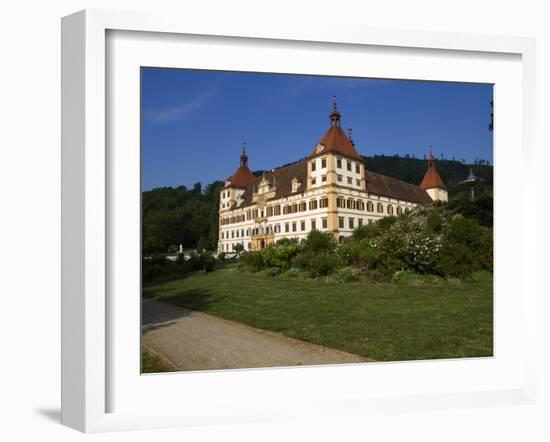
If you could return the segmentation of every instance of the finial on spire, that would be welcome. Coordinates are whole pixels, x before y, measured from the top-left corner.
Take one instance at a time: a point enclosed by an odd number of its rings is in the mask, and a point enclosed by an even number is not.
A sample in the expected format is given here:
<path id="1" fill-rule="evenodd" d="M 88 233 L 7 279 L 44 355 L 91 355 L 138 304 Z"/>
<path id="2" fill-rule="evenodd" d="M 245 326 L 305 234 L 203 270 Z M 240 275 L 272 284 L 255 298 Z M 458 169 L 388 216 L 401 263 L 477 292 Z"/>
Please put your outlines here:
<path id="1" fill-rule="evenodd" d="M 329 117 L 331 121 L 331 127 L 338 126 L 340 125 L 340 118 L 341 116 L 337 109 L 337 106 L 336 95 L 333 95 L 333 108 L 332 112 L 329 116 Z"/>
<path id="2" fill-rule="evenodd" d="M 430 144 L 429 148 L 428 165 L 428 167 L 433 167 L 434 165 L 434 159 L 435 159 L 433 155 L 432 147 Z"/>
<path id="3" fill-rule="evenodd" d="M 247 167 L 248 155 L 247 157 L 246 150 L 246 142 L 243 142 L 242 145 L 242 153 L 240 157 L 240 161 L 241 167 Z"/>

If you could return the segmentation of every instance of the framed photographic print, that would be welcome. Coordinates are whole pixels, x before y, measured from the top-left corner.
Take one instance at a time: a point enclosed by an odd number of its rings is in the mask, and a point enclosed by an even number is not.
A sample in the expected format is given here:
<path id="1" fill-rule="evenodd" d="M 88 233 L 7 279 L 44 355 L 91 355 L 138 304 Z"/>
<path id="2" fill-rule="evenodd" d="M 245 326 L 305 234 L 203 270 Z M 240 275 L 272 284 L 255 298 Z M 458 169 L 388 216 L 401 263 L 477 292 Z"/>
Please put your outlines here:
<path id="1" fill-rule="evenodd" d="M 527 39 L 337 28 L 326 31 L 313 26 L 301 29 L 201 22 L 183 26 L 170 18 L 87 10 L 63 19 L 63 423 L 85 432 L 361 414 L 372 412 L 531 402 L 535 389 L 532 356 L 535 293 L 527 261 L 534 239 L 533 190 L 517 185 L 530 158 L 534 90 L 533 43 Z"/>

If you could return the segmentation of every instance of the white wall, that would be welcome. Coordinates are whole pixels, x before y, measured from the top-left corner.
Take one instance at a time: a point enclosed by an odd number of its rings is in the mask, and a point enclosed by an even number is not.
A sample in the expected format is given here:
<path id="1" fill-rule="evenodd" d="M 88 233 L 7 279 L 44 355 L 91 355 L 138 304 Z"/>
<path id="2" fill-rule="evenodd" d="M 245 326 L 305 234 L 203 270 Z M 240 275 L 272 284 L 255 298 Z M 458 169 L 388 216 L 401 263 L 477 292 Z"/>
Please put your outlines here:
<path id="1" fill-rule="evenodd" d="M 550 119 L 550 30 L 544 1 L 527 0 L 514 2 L 468 0 L 449 2 L 434 0 L 358 1 L 301 1 L 281 0 L 268 2 L 207 0 L 203 2 L 156 0 L 58 0 L 51 1 L 21 0 L 4 2 L 0 8 L 0 35 L 2 62 L 0 73 L 0 109 L 1 133 L 0 188 L 2 192 L 2 215 L 0 219 L 0 291 L 2 298 L 0 388 L 2 392 L 0 438 L 7 441 L 38 440 L 91 440 L 59 425 L 60 279 L 60 17 L 85 7 L 159 11 L 169 8 L 185 22 L 200 14 L 279 22 L 314 22 L 324 27 L 337 22 L 359 26 L 538 36 L 539 120 L 539 145 L 550 146 L 550 131 L 544 130 Z M 273 441 L 311 440 L 326 441 L 355 439 L 440 441 L 443 434 L 447 441 L 481 440 L 518 441 L 550 440 L 547 418 L 550 414 L 549 363 L 547 342 L 541 342 L 538 356 L 541 361 L 541 395 L 537 406 L 495 407 L 486 409 L 407 413 L 334 421 L 255 425 L 110 434 L 92 437 L 94 441 L 206 440 Z M 550 163 L 549 149 L 539 149 L 538 170 L 530 170 L 534 185 L 548 190 L 546 169 Z M 541 223 L 539 258 L 541 277 L 544 251 L 548 250 L 548 232 Z M 547 296 L 540 299 L 540 312 L 550 312 L 550 302 Z M 540 322 L 540 334 L 550 337 L 550 322 Z"/>

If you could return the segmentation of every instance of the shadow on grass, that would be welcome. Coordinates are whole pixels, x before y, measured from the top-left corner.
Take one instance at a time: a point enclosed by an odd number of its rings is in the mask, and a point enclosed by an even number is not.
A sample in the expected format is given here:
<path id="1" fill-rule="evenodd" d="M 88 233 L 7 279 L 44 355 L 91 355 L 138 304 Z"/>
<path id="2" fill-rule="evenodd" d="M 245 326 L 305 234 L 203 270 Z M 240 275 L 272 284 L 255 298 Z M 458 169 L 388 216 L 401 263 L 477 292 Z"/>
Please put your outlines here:
<path id="1" fill-rule="evenodd" d="M 207 310 L 210 305 L 216 300 L 220 300 L 220 295 L 214 297 L 211 291 L 203 288 L 199 289 L 188 289 L 180 290 L 176 292 L 155 297 L 142 298 L 142 324 L 144 331 L 148 331 L 171 325 L 178 319 L 183 318 L 191 314 L 192 310 L 202 311 Z"/>

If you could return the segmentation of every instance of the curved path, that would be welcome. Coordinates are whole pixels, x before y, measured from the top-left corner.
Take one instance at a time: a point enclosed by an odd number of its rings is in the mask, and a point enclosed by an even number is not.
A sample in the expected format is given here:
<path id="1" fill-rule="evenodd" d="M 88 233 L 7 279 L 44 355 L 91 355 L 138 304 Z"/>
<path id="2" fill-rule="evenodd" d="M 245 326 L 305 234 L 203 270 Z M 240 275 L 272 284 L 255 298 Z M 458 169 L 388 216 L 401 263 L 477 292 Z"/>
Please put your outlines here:
<path id="1" fill-rule="evenodd" d="M 313 365 L 368 362 L 368 360 L 359 356 L 289 338 L 282 335 L 257 329 L 235 322 L 223 319 L 199 312 L 188 310 L 169 304 L 144 298 L 142 306 L 143 326 L 142 343 L 145 349 L 157 354 L 169 365 L 181 371 L 241 368 L 294 366 L 299 365 Z"/>

